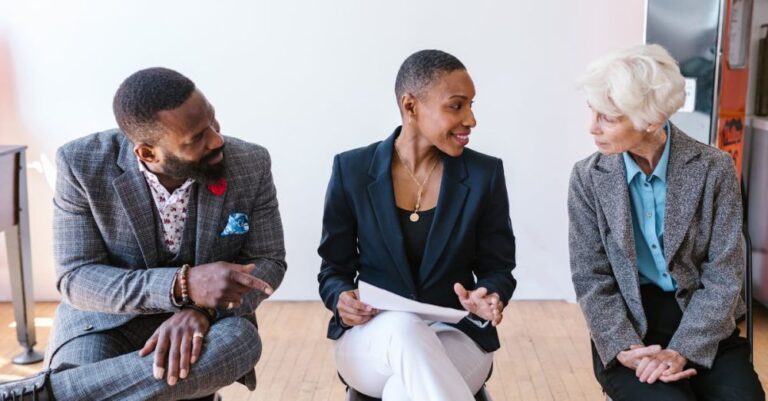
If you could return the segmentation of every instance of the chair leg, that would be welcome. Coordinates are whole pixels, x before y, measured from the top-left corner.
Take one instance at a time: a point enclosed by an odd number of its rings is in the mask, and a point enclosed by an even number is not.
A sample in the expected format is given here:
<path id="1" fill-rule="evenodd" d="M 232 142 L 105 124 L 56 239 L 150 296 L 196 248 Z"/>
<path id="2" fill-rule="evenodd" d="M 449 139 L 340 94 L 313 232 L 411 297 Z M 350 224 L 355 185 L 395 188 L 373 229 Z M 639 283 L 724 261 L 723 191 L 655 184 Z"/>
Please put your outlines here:
<path id="1" fill-rule="evenodd" d="M 347 391 L 345 400 L 348 401 L 381 401 L 381 400 L 374 398 L 358 392 L 354 389 L 350 387 L 347 387 Z"/>
<path id="2" fill-rule="evenodd" d="M 217 392 L 216 393 L 206 396 L 195 399 L 187 400 L 188 401 L 222 401 L 223 399 L 221 395 Z"/>

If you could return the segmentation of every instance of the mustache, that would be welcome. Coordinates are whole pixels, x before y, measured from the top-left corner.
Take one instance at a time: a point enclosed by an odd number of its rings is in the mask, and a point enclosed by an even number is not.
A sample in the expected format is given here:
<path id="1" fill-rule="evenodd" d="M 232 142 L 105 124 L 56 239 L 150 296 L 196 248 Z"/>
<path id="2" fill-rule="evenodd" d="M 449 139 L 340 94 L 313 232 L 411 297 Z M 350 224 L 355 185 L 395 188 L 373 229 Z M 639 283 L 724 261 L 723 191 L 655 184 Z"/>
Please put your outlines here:
<path id="1" fill-rule="evenodd" d="M 206 163 L 218 157 L 224 150 L 225 145 L 222 145 L 222 146 L 213 150 L 207 155 L 203 157 L 200 161 L 200 163 Z"/>

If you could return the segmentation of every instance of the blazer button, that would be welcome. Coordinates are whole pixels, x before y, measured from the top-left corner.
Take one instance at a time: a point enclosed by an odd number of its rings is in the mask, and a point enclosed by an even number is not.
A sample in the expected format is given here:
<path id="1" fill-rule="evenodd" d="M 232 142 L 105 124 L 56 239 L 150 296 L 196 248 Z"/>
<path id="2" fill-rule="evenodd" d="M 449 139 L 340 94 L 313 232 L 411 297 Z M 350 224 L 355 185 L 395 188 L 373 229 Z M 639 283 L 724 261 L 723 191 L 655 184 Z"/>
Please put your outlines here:
<path id="1" fill-rule="evenodd" d="M 85 327 L 84 325 L 83 331 L 90 331 L 94 328 L 93 327 L 92 325 L 86 325 Z"/>

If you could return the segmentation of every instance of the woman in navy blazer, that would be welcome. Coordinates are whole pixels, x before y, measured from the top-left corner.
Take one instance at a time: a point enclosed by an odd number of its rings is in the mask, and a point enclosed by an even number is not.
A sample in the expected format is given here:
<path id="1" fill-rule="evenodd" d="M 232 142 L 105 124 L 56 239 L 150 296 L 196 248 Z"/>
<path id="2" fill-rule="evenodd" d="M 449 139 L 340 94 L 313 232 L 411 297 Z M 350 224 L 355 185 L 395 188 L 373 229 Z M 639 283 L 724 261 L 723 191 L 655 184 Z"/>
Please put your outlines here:
<path id="1" fill-rule="evenodd" d="M 401 66 L 395 87 L 403 122 L 386 140 L 336 155 L 326 195 L 321 243 L 318 251 L 322 259 L 319 281 L 320 293 L 326 307 L 334 313 L 328 328 L 328 337 L 336 341 L 337 369 L 347 383 L 360 392 L 387 400 L 472 400 L 490 372 L 493 351 L 500 347 L 495 326 L 501 321 L 503 308 L 508 302 L 517 284 L 511 273 L 515 265 L 515 242 L 508 211 L 508 202 L 502 160 L 464 148 L 476 123 L 471 107 L 475 90 L 464 65 L 452 55 L 436 50 L 424 50 L 411 55 Z M 455 324 L 425 321 L 414 314 L 376 310 L 358 300 L 357 285 L 358 279 L 415 301 L 471 311 L 470 316 Z"/>

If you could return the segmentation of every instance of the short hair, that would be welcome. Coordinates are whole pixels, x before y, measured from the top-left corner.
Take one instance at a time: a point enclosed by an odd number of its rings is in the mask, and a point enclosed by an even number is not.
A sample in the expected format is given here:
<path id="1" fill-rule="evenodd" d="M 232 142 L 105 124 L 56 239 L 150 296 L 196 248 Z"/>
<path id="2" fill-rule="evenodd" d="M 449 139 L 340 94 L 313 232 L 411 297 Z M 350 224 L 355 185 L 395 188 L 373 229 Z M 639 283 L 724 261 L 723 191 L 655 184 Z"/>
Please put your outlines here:
<path id="1" fill-rule="evenodd" d="M 188 78 L 174 70 L 159 67 L 140 70 L 131 75 L 122 82 L 115 94 L 113 101 L 113 111 L 119 127 L 134 143 L 153 143 L 158 139 L 156 125 L 158 111 L 176 109 L 189 98 L 195 89 L 195 84 Z"/>
<path id="2" fill-rule="evenodd" d="M 397 74 L 395 85 L 395 92 L 398 102 L 405 93 L 410 93 L 415 96 L 422 96 L 427 88 L 442 74 L 451 72 L 457 70 L 466 70 L 466 68 L 455 56 L 439 50 L 422 50 L 408 56 L 401 65 Z"/>
<path id="3" fill-rule="evenodd" d="M 664 48 L 656 44 L 637 46 L 610 54 L 591 63 L 582 77 L 579 85 L 586 95 L 588 103 L 595 110 L 611 117 L 626 116 L 633 122 L 636 129 L 643 129 L 651 124 L 664 122 L 685 103 L 685 82 L 677 63 Z"/>

